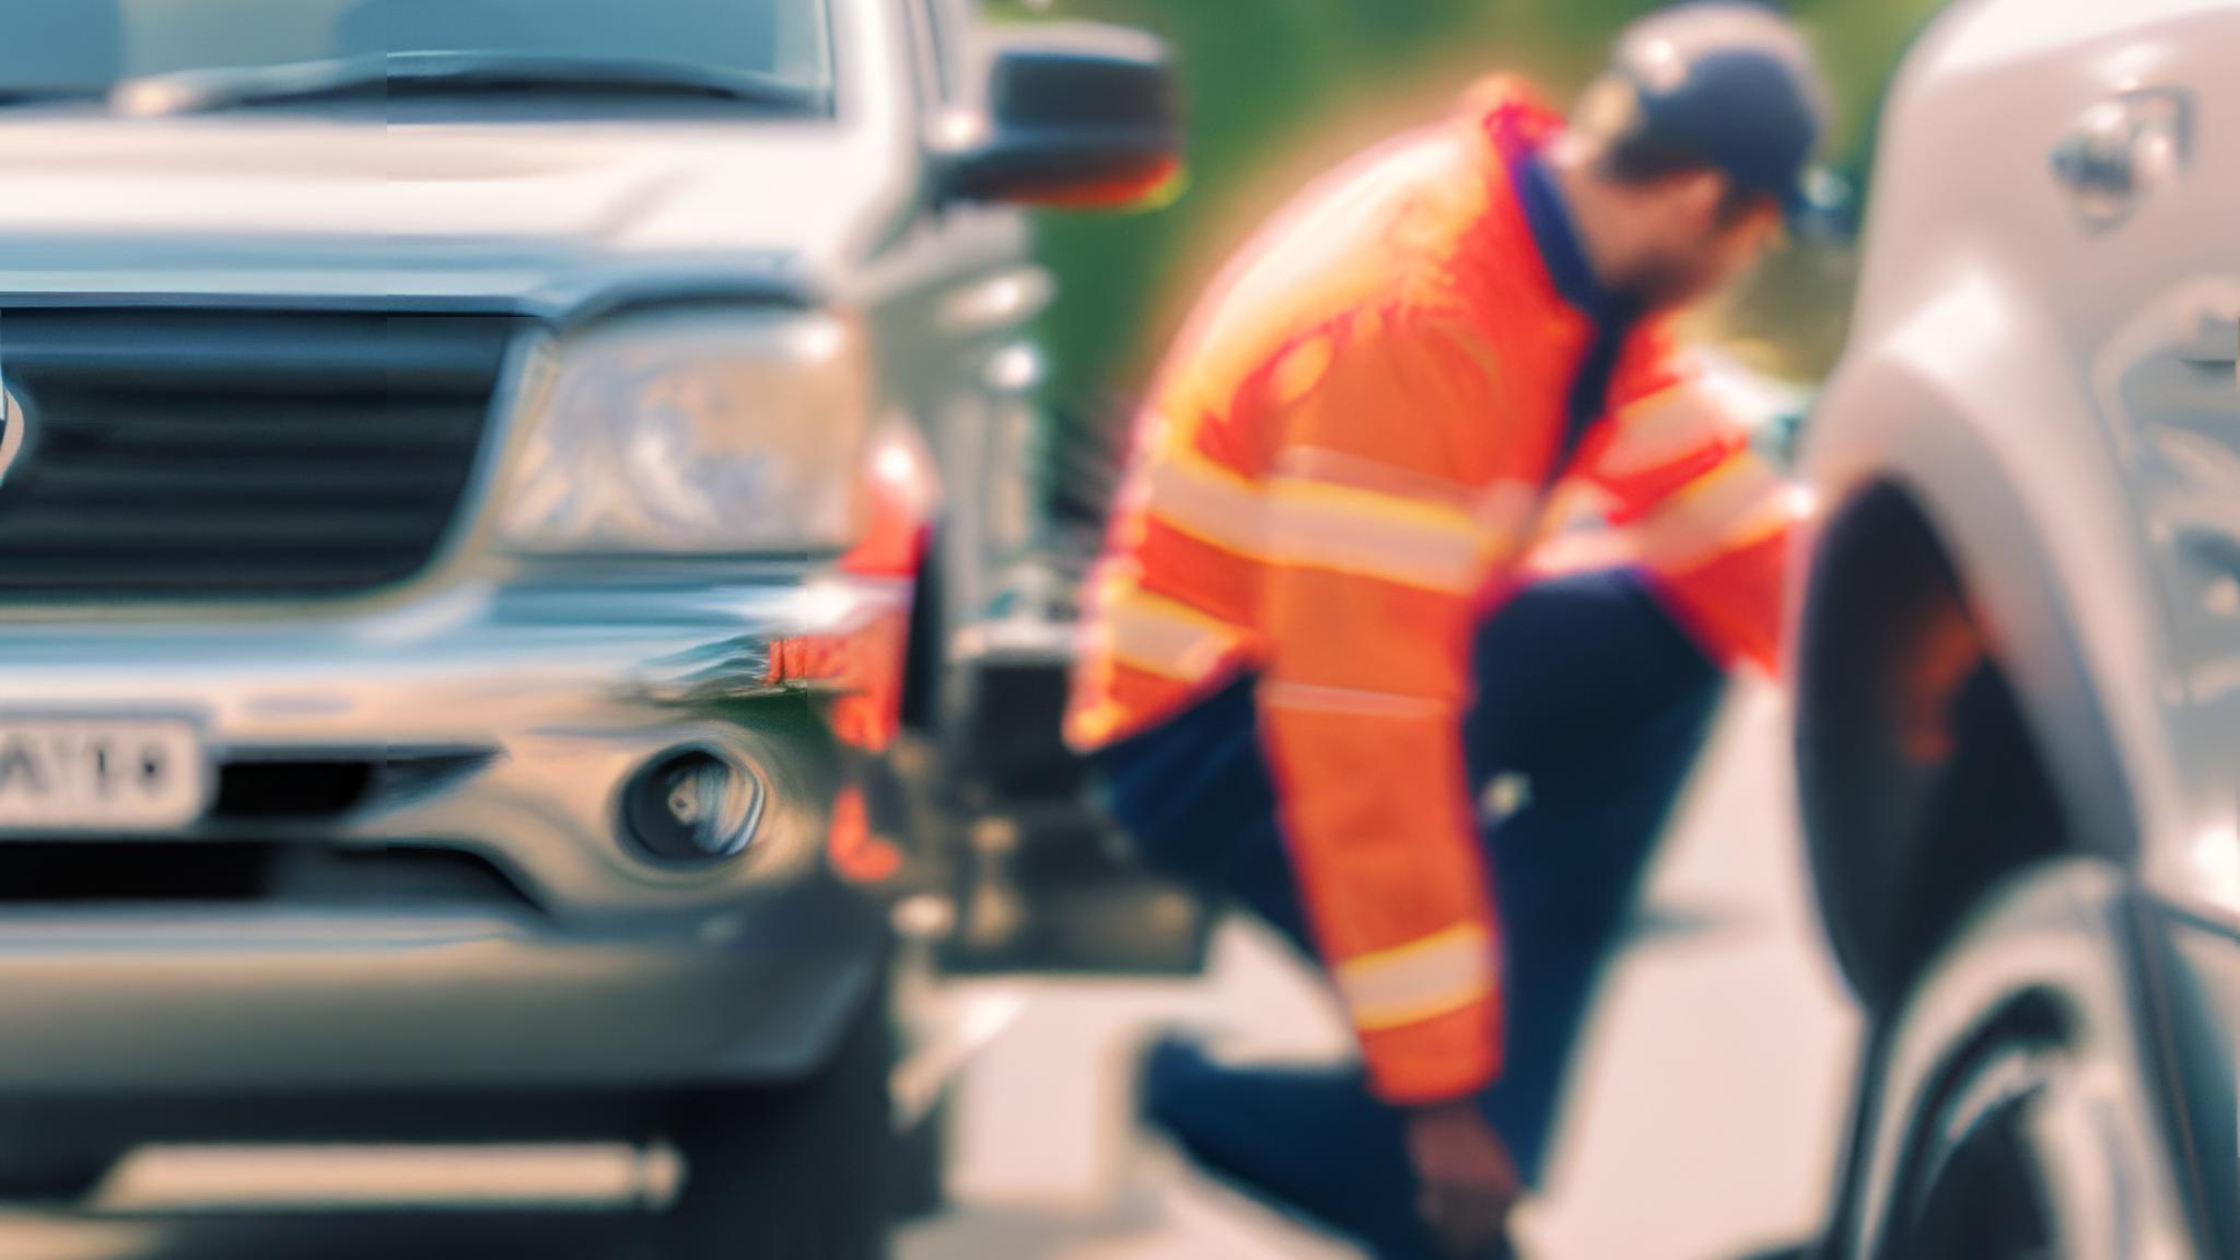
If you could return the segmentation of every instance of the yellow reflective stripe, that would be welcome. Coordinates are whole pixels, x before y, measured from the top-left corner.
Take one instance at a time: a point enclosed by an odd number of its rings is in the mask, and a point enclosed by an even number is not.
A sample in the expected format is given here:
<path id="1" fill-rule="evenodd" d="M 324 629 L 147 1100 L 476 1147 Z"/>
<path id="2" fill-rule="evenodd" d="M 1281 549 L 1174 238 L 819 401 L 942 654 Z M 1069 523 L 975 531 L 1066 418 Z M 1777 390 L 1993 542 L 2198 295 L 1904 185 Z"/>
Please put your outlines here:
<path id="1" fill-rule="evenodd" d="M 1092 706 L 1070 712 L 1065 718 L 1063 735 L 1067 745 L 1077 751 L 1089 751 L 1101 748 L 1109 744 L 1124 715 L 1119 706 L 1109 700 L 1102 700 Z"/>
<path id="2" fill-rule="evenodd" d="M 1294 711 L 1337 714 L 1375 718 L 1412 719 L 1437 719 L 1449 717 L 1456 711 L 1452 704 L 1431 698 L 1283 681 L 1272 681 L 1262 684 L 1260 695 L 1270 707 Z"/>
<path id="3" fill-rule="evenodd" d="M 1688 485 L 1648 517 L 1627 527 L 1643 562 L 1660 571 L 1686 570 L 1749 542 L 1757 541 L 1796 520 L 1799 502 L 1786 481 L 1756 458 L 1744 453 Z"/>
<path id="4" fill-rule="evenodd" d="M 1583 481 L 1568 481 L 1559 484 L 1549 496 L 1539 515 L 1536 542 L 1543 542 L 1566 533 L 1605 528 L 1609 518 L 1619 505 L 1615 496 L 1602 487 Z"/>
<path id="5" fill-rule="evenodd" d="M 1520 541 L 1546 497 L 1541 485 L 1528 481 L 1504 481 L 1479 494 L 1471 506 L 1471 514 L 1493 550 L 1499 552 L 1513 549 Z"/>
<path id="6" fill-rule="evenodd" d="M 1116 661 L 1161 676 L 1195 684 L 1207 678 L 1242 640 L 1241 631 L 1217 619 L 1168 599 L 1136 590 L 1119 593 L 1103 606 L 1101 631 L 1108 651 Z"/>
<path id="7" fill-rule="evenodd" d="M 1498 973 L 1493 946 L 1483 926 L 1462 924 L 1398 948 L 1348 960 L 1335 969 L 1336 984 L 1357 1029 L 1375 1031 L 1415 1023 L 1465 1007 L 1493 993 Z"/>
<path id="8" fill-rule="evenodd" d="M 1534 548 L 1526 558 L 1525 570 L 1538 578 L 1626 567 L 1640 562 L 1642 558 L 1638 540 L 1629 531 L 1607 527 L 1575 529 L 1554 537 Z"/>
<path id="9" fill-rule="evenodd" d="M 1158 461 L 1148 473 L 1145 511 L 1163 525 L 1253 560 L 1363 575 L 1407 585 L 1461 594 L 1474 593 L 1483 581 L 1491 558 L 1514 541 L 1539 494 L 1529 482 L 1507 482 L 1470 495 L 1395 494 L 1317 479 L 1280 475 L 1258 485 L 1191 452 L 1175 451 Z"/>
<path id="10" fill-rule="evenodd" d="M 1698 382 L 1686 382 L 1666 388 L 1618 411 L 1613 439 L 1598 461 L 1599 471 L 1611 476 L 1631 476 L 1691 458 L 1708 443 L 1720 440 L 1736 427 L 1716 395 Z"/>
<path id="11" fill-rule="evenodd" d="M 1283 449 L 1275 459 L 1273 473 L 1275 477 L 1330 484 L 1415 500 L 1469 507 L 1479 498 L 1480 489 L 1463 482 L 1389 464 L 1373 458 L 1319 447 L 1296 446 Z"/>
<path id="12" fill-rule="evenodd" d="M 1156 462 L 1149 472 L 1147 510 L 1154 517 L 1172 528 L 1248 557 L 1261 555 L 1266 523 L 1265 501 L 1251 482 L 1192 454 L 1172 451 Z"/>
<path id="13" fill-rule="evenodd" d="M 1470 513 L 1456 507 L 1317 482 L 1280 478 L 1269 483 L 1267 557 L 1272 562 L 1372 577 L 1400 584 L 1468 595 L 1479 587 L 1491 538 Z"/>

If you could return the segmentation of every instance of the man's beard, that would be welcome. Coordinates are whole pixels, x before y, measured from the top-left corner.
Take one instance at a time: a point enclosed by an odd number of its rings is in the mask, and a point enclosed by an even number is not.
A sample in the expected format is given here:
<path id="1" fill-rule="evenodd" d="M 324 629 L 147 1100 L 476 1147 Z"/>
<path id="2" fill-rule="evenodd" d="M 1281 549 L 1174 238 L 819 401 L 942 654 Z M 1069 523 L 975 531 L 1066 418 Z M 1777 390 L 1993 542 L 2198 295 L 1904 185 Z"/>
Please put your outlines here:
<path id="1" fill-rule="evenodd" d="M 1622 280 L 1621 289 L 1644 312 L 1664 311 L 1689 304 L 1702 295 L 1706 288 L 1700 266 L 1692 261 L 1652 260 L 1641 264 Z"/>

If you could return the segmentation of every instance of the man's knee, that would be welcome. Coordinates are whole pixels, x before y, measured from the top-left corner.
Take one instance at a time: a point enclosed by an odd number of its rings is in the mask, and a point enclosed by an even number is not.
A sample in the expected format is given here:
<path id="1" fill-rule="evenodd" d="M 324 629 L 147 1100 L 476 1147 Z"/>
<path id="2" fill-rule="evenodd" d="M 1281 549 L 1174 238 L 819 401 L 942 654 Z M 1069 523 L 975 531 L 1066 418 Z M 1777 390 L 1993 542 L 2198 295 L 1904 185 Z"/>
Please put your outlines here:
<path id="1" fill-rule="evenodd" d="M 1477 783 L 1511 772 L 1537 777 L 1605 747 L 1685 701 L 1716 695 L 1723 676 L 1650 593 L 1643 577 L 1629 571 L 1607 571 L 1548 580 L 1521 590 L 1482 627 L 1475 641 L 1473 667 L 1477 698 L 1464 724 L 1466 751 Z"/>

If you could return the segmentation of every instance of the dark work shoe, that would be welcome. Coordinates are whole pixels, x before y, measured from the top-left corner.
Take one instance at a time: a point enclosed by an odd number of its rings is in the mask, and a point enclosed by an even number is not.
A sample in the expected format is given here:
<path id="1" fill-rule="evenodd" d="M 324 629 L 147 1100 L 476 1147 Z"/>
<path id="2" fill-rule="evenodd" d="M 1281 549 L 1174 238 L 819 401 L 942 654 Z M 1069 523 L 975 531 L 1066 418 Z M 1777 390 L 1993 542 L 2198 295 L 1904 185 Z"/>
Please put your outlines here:
<path id="1" fill-rule="evenodd" d="M 1147 1045 L 1137 1066 L 1138 1110 L 1144 1123 L 1174 1141 L 1204 1173 L 1273 1208 L 1351 1238 L 1380 1260 L 1441 1260 L 1418 1214 L 1416 1186 L 1406 1151 L 1404 1113 L 1375 1099 L 1359 1066 L 1230 1065 L 1214 1058 L 1200 1042 L 1170 1033 Z"/>

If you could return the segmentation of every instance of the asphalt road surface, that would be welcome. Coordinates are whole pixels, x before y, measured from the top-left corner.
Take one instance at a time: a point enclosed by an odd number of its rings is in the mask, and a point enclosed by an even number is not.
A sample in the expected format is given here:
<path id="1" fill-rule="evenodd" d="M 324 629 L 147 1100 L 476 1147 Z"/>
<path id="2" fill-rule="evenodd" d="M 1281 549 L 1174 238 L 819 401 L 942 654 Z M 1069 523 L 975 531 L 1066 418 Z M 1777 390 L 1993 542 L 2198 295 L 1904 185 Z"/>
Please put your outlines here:
<path id="1" fill-rule="evenodd" d="M 1527 1253 L 1542 1260 L 1718 1260 L 1804 1237 L 1822 1207 L 1834 1157 L 1854 1030 L 1809 917 L 1792 826 L 1780 701 L 1763 690 L 1739 694 L 1658 864 L 1633 941 L 1609 978 L 1570 1098 L 1549 1192 L 1525 1208 L 1518 1228 Z M 1222 931 L 1211 973 L 1200 982 L 974 981 L 940 994 L 986 1039 L 952 1104 L 951 1211 L 904 1232 L 897 1260 L 1334 1260 L 1356 1254 L 1207 1181 L 1133 1125 L 1126 1081 L 1135 1049 L 1153 1032 L 1178 1023 L 1204 1028 L 1237 1057 L 1320 1058 L 1346 1053 L 1346 1035 L 1306 971 L 1269 938 L 1240 923 Z M 633 1260 L 647 1255 L 643 1221 L 604 1213 L 299 1217 L 274 1221 L 63 1218 L 25 1210 L 0 1216 L 0 1256 L 10 1260 L 394 1260 L 399 1257 Z"/>

